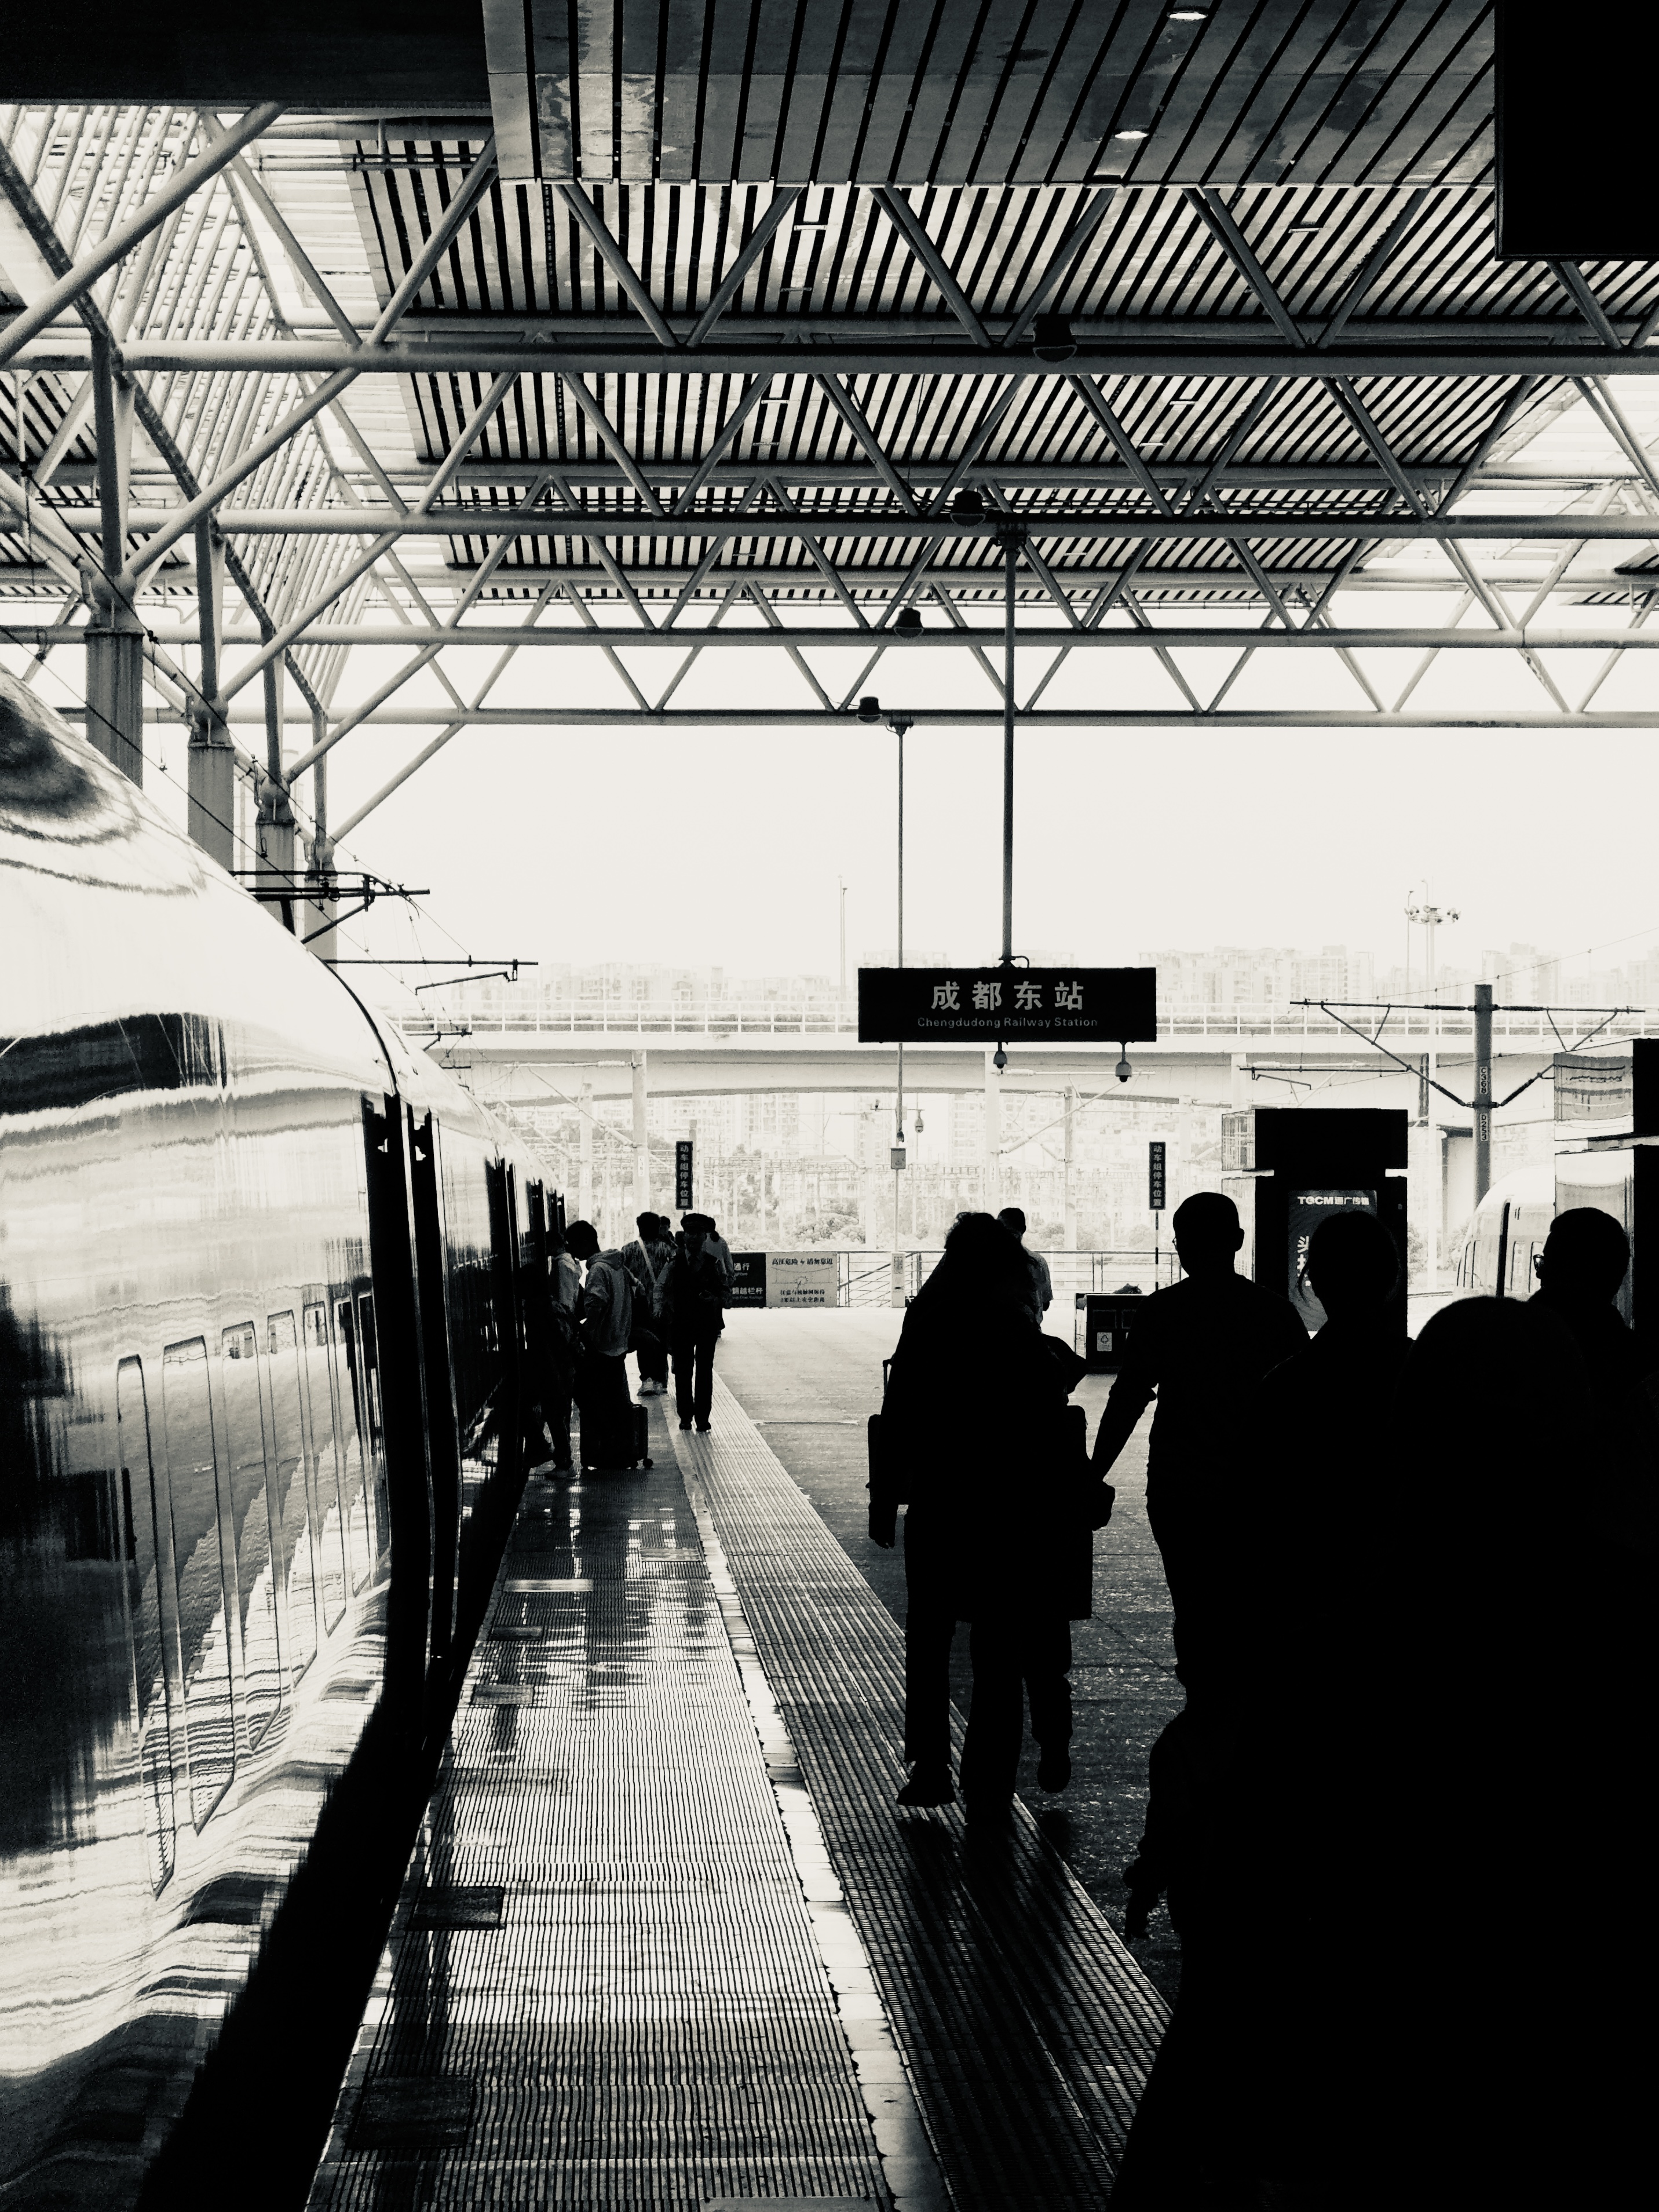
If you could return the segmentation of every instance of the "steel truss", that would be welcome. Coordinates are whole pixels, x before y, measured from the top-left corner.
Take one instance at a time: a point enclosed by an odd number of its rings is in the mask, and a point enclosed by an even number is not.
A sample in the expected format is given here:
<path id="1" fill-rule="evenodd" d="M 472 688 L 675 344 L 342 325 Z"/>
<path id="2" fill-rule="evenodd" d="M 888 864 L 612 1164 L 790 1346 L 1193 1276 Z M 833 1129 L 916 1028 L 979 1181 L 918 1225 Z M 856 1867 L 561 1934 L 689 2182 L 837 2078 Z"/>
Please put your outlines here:
<path id="1" fill-rule="evenodd" d="M 67 593 L 54 618 L 11 628 L 37 658 L 92 634 L 149 635 L 149 718 L 189 717 L 200 734 L 263 721 L 264 757 L 238 755 L 279 818 L 299 777 L 314 771 L 314 864 L 327 869 L 326 754 L 365 723 L 439 732 L 334 837 L 343 835 L 461 729 L 525 724 L 792 726 L 843 720 L 864 687 L 899 682 L 907 653 L 968 654 L 988 684 L 984 708 L 903 710 L 915 721 L 1090 726 L 1270 727 L 1648 728 L 1659 711 L 1601 709 L 1595 700 L 1624 655 L 1659 643 L 1644 628 L 1659 580 L 1659 469 L 1611 380 L 1659 371 L 1654 276 L 1550 264 L 1527 298 L 1475 316 L 1382 303 L 1413 256 L 1449 253 L 1467 276 L 1480 189 L 1340 190 L 1328 204 L 1347 242 L 1313 290 L 1249 190 L 1160 186 L 1214 295 L 1203 314 L 1103 309 L 1126 191 L 1071 188 L 1047 209 L 1044 246 L 1013 295 L 986 289 L 983 240 L 928 188 L 837 187 L 843 226 L 878 243 L 899 306 L 881 313 L 777 313 L 777 256 L 824 224 L 805 186 L 752 191 L 694 299 L 640 254 L 625 190 L 550 184 L 543 198 L 592 264 L 591 303 L 556 317 L 467 306 L 464 269 L 508 203 L 489 137 L 432 156 L 422 227 L 379 282 L 368 260 L 349 298 L 264 153 L 300 128 L 265 107 L 229 123 L 186 109 L 0 110 L 0 186 L 41 265 L 0 338 L 15 470 L 0 474 L 14 594 L 54 576 Z M 486 702 L 516 653 L 596 650 L 633 703 L 617 708 L 507 709 Z M 699 657 L 715 650 L 780 652 L 817 703 L 717 712 L 669 703 Z M 1446 650 L 1514 654 L 1537 694 L 1534 708 L 1487 716 L 1420 713 L 1409 702 Z M 1151 654 L 1186 700 L 1182 708 L 1085 710 L 1039 703 L 1073 653 Z M 1235 710 L 1225 699 L 1257 654 L 1329 653 L 1368 707 Z M 1527 438 L 1568 404 L 1593 417 L 1613 458 L 1582 466 L 1525 459 Z M 1454 602 L 1442 622 L 1358 626 L 1332 611 L 1339 592 L 1435 591 Z M 395 645 L 410 656 L 368 696 L 336 708 L 352 650 Z M 1006 586 L 1010 671 L 1035 673 L 1023 699 L 994 664 L 985 611 Z M 497 651 L 487 679 L 464 697 L 442 659 L 455 646 Z M 386 378 L 426 426 L 413 459 L 387 432 Z M 1403 647 L 1423 657 L 1388 697 L 1359 654 Z M 1227 649 L 1231 669 L 1201 699 L 1175 653 Z M 1545 653 L 1601 657 L 1576 701 Z M 805 656 L 859 649 L 853 688 Z M 240 591 L 255 628 L 224 621 L 220 572 Z M 447 705 L 393 703 L 428 669 Z M 660 687 L 633 659 L 641 647 L 675 657 Z M 1602 600 L 1597 622 L 1566 627 L 1559 603 Z M 1523 514 L 1481 504 L 1521 489 L 1534 502 Z M 691 409 L 692 429 L 671 449 L 659 432 Z M 1035 321 L 1073 307 L 1068 336 Z M 260 678 L 262 707 L 234 705 Z M 182 599 L 196 619 L 159 620 Z"/>

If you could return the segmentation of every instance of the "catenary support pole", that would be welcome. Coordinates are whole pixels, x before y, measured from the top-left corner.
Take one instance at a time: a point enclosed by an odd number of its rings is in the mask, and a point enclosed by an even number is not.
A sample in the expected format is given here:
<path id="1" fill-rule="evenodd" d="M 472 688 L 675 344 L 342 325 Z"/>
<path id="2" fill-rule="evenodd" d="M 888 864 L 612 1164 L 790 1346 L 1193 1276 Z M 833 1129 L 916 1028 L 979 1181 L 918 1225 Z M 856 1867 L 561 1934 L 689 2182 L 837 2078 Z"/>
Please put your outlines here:
<path id="1" fill-rule="evenodd" d="M 1064 1248 L 1070 1252 L 1078 1249 L 1078 1223 L 1074 1179 L 1075 1131 L 1078 1091 L 1076 1085 L 1068 1085 L 1065 1092 L 1063 1158 L 1064 1164 Z"/>
<path id="2" fill-rule="evenodd" d="M 890 1295 L 892 1306 L 902 1309 L 905 1302 L 905 1256 L 902 1246 L 901 1159 L 905 1141 L 904 1108 L 904 1048 L 902 1038 L 896 1047 L 896 1086 L 895 1094 L 892 1256 Z M 894 724 L 897 746 L 896 965 L 903 967 L 904 745 L 906 724 L 901 720 Z"/>
<path id="3" fill-rule="evenodd" d="M 643 1050 L 631 1056 L 632 1086 L 633 1139 L 635 1153 L 635 1195 L 634 1208 L 635 1215 L 651 1208 L 649 1146 L 647 1109 L 647 1059 Z"/>
<path id="4" fill-rule="evenodd" d="M 1492 985 L 1487 981 L 1474 984 L 1474 1201 L 1477 1207 L 1490 1189 L 1492 1081 Z"/>
<path id="5" fill-rule="evenodd" d="M 983 1158 L 984 1209 L 994 1213 L 1000 1210 L 1001 1156 L 1000 1095 L 994 1048 L 987 1048 L 985 1054 Z"/>
<path id="6" fill-rule="evenodd" d="M 334 841 L 328 829 L 328 762 L 325 755 L 317 759 L 313 772 L 313 805 L 314 831 L 309 845 L 308 890 L 312 894 L 303 910 L 305 917 L 303 936 L 308 950 L 325 962 L 337 957 L 337 938 L 335 925 L 338 909 L 337 890 L 333 873 Z M 313 710 L 313 744 L 326 729 L 326 713 L 319 707 Z"/>
<path id="7" fill-rule="evenodd" d="M 593 1119 L 592 1108 L 593 1089 L 592 1081 L 584 1081 L 580 1091 L 579 1121 L 579 1160 L 578 1212 L 580 1218 L 591 1221 L 592 1217 L 593 1189 Z"/>

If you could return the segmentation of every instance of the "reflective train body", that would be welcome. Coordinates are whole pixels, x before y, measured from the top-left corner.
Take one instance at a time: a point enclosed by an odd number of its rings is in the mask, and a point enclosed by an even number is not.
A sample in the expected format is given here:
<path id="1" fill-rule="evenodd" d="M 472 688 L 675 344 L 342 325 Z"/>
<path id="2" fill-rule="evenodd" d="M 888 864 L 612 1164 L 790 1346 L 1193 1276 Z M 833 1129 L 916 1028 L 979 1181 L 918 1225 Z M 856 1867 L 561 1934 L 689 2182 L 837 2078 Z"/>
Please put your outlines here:
<path id="1" fill-rule="evenodd" d="M 170 2128 L 339 1785 L 371 1740 L 418 1749 L 442 1717 L 494 1572 L 520 1480 L 514 1265 L 544 1205 L 532 1170 L 459 1085 L 421 1062 L 78 737 L 0 675 L 0 2204 L 127 2203 Z"/>
<path id="2" fill-rule="evenodd" d="M 1539 1287 L 1534 1265 L 1557 1213 L 1580 1207 L 1597 1207 L 1618 1219 L 1630 1239 L 1632 1261 L 1617 1297 L 1618 1308 L 1627 1324 L 1640 1328 L 1638 1224 L 1639 1199 L 1647 1197 L 1659 1154 L 1645 1145 L 1618 1140 L 1557 1153 L 1553 1162 L 1522 1168 L 1495 1183 L 1471 1217 L 1455 1270 L 1456 1287 L 1466 1293 L 1526 1299 Z"/>

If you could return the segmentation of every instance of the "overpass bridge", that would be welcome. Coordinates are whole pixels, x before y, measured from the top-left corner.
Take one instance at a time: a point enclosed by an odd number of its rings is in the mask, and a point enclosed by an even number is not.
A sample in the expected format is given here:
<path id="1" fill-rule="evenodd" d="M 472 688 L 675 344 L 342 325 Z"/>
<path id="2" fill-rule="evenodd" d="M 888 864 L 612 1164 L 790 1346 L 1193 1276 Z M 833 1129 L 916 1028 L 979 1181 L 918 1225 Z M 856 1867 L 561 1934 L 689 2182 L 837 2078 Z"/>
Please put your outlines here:
<path id="1" fill-rule="evenodd" d="M 651 1092 L 676 1096 L 764 1092 L 877 1093 L 895 1085 L 896 1048 L 860 1043 L 852 1018 L 770 1008 L 729 1008 L 692 1016 L 629 1017 L 574 1011 L 566 1019 L 483 1015 L 404 1023 L 406 1035 L 488 1097 L 532 1103 L 577 1083 L 597 1101 L 632 1097 L 636 1064 L 642 1066 Z M 1310 1097 L 1339 1087 L 1352 1104 L 1352 1085 L 1370 1075 L 1402 1097 L 1377 1096 L 1376 1103 L 1399 1103 L 1431 1050 L 1445 1079 L 1473 1059 L 1473 1021 L 1464 1010 L 1447 1008 L 1433 1030 L 1421 1009 L 1390 1014 L 1376 1036 L 1345 1028 L 1316 1007 L 1270 1016 L 1176 1012 L 1160 1022 L 1158 1039 L 1131 1047 L 1132 1079 L 1121 1086 L 1114 1080 L 1117 1047 L 1079 1044 L 1013 1048 L 1000 1085 L 1004 1091 L 1079 1090 L 1129 1099 L 1185 1098 L 1220 1106 Z M 1577 1046 L 1603 1017 L 1559 1009 L 1500 1013 L 1494 1018 L 1494 1093 L 1500 1099 L 1562 1050 Z M 905 1048 L 905 1090 L 927 1094 L 978 1091 L 993 1079 L 988 1048 L 920 1044 Z M 1626 1014 L 1597 1030 L 1593 1048 L 1614 1050 L 1633 1036 L 1659 1033 L 1659 1018 Z"/>

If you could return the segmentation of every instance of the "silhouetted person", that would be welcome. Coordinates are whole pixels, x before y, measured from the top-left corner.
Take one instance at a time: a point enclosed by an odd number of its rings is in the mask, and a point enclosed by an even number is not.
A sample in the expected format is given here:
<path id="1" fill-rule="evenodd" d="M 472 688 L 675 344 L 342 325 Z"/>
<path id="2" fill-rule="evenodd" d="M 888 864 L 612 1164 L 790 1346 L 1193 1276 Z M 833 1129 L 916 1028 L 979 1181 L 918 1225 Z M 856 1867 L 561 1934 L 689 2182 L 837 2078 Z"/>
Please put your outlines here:
<path id="1" fill-rule="evenodd" d="M 665 1224 L 654 1212 L 644 1212 L 636 1217 L 637 1237 L 622 1248 L 623 1261 L 629 1273 L 634 1304 L 633 1346 L 640 1369 L 640 1397 L 665 1393 L 667 1388 L 668 1355 L 660 1327 L 666 1270 L 673 1256 L 673 1247 L 664 1234 Z"/>
<path id="2" fill-rule="evenodd" d="M 1583 1359 L 1597 1418 L 1610 1417 L 1643 1379 L 1648 1369 L 1635 1337 L 1613 1304 L 1630 1265 L 1630 1241 L 1620 1223 L 1598 1207 L 1579 1207 L 1556 1215 L 1535 1264 L 1540 1286 L 1535 1298 L 1565 1325 Z"/>
<path id="3" fill-rule="evenodd" d="M 576 1367 L 580 1351 L 578 1317 L 580 1282 L 580 1269 L 568 1248 L 565 1230 L 556 1222 L 550 1225 L 548 1288 L 552 1324 L 552 1341 L 543 1412 L 551 1437 L 555 1468 L 568 1472 L 573 1466 L 569 1424 Z"/>
<path id="4" fill-rule="evenodd" d="M 878 1544 L 895 1542 L 897 1504 L 904 1502 L 907 1599 L 905 1756 L 914 1769 L 898 1802 L 925 1806 L 951 1802 L 949 1650 L 957 1619 L 971 1620 L 975 1681 L 962 1778 L 972 1811 L 995 1812 L 1010 1802 L 1029 1694 L 1034 1733 L 1044 1754 L 1044 1786 L 1061 1789 L 1068 1778 L 1070 1629 L 1079 1539 L 1091 1510 L 1104 1523 L 1110 1490 L 1095 1483 L 1064 1420 L 1065 1401 L 1083 1365 L 1061 1341 L 1043 1336 L 1032 1314 L 1030 1279 L 1020 1248 L 989 1214 L 963 1214 L 946 1237 L 944 1259 L 907 1311 L 884 1403 L 879 1464 L 872 1472 L 870 1533 Z"/>
<path id="5" fill-rule="evenodd" d="M 1226 1584 L 1215 1597 L 1227 1661 L 1224 1676 L 1169 1724 L 1151 1755 L 1146 1834 L 1124 1878 L 1131 1891 L 1130 1932 L 1144 1933 L 1148 1907 L 1171 1877 L 1170 1850 L 1195 1770 L 1230 1738 L 1241 1703 L 1249 1713 L 1272 1698 L 1297 1702 L 1316 1728 L 1346 1726 L 1356 1697 L 1372 1693 L 1364 1671 L 1393 1663 L 1382 1599 L 1393 1568 L 1385 1502 L 1397 1487 L 1398 1442 L 1387 1417 L 1407 1355 L 1398 1248 L 1386 1223 L 1356 1209 L 1328 1215 L 1315 1231 L 1303 1272 L 1328 1317 L 1319 1334 L 1269 1373 L 1237 1410 L 1238 1482 L 1218 1504 L 1217 1537 L 1233 1563 Z"/>
<path id="6" fill-rule="evenodd" d="M 716 1254 L 709 1248 L 706 1217 L 687 1213 L 678 1249 L 664 1280 L 663 1323 L 673 1367 L 677 1410 L 680 1428 L 708 1431 L 711 1425 L 714 1351 L 723 1328 L 727 1282 Z"/>
<path id="7" fill-rule="evenodd" d="M 1021 1247 L 1030 1279 L 1038 1321 L 1052 1304 L 1053 1293 L 1051 1273 L 1046 1260 L 1041 1254 L 1026 1249 L 1023 1243 L 1027 1229 L 1027 1218 L 1023 1210 L 1016 1206 L 1001 1209 L 996 1218 Z"/>
<path id="8" fill-rule="evenodd" d="M 591 1224 L 580 1220 L 569 1225 L 566 1238 L 572 1255 L 585 1263 L 586 1272 L 578 1308 L 583 1352 L 580 1384 L 583 1466 L 606 1465 L 606 1454 L 629 1444 L 633 1402 L 625 1363 L 632 1325 L 632 1297 L 627 1272 L 619 1251 L 600 1252 L 598 1233 Z"/>
<path id="9" fill-rule="evenodd" d="M 1455 1303 L 1429 1322 L 1407 1358 L 1391 1408 L 1370 1413 L 1387 1443 L 1368 1453 L 1352 1417 L 1322 1455 L 1329 1479 L 1381 1466 L 1394 1475 L 1351 1520 L 1377 1555 L 1368 1562 L 1333 1543 L 1353 1629 L 1309 1653 L 1304 1680 L 1271 1673 L 1176 1761 L 1171 1911 L 1184 1941 L 1182 1996 L 1133 2127 L 1114 2199 L 1115 2212 L 1212 2203 L 1381 2208 L 1410 2203 L 1568 2206 L 1625 2203 L 1641 2166 L 1654 2041 L 1645 1999 L 1656 1962 L 1644 1741 L 1651 1708 L 1651 1657 L 1626 1679 L 1607 1663 L 1605 1545 L 1594 1528 L 1600 1472 L 1580 1442 L 1589 1390 L 1575 1344 L 1544 1303 L 1480 1298 Z M 1280 1455 L 1310 1438 L 1275 1436 Z"/>
<path id="10" fill-rule="evenodd" d="M 1306 1345 L 1306 1330 L 1288 1299 L 1235 1273 L 1234 1261 L 1244 1238 L 1234 1202 L 1218 1193 L 1190 1196 L 1175 1212 L 1172 1233 L 1186 1279 L 1157 1291 L 1138 1310 L 1121 1368 L 1102 1418 L 1092 1455 L 1097 1474 L 1108 1474 L 1156 1392 L 1158 1402 L 1148 1454 L 1147 1515 L 1161 1553 L 1173 1606 L 1177 1671 L 1191 1696 L 1196 1681 L 1216 1679 L 1226 1662 L 1221 1626 L 1234 1566 L 1227 1551 L 1238 1478 L 1238 1430 L 1251 1390 L 1267 1371 Z"/>
<path id="11" fill-rule="evenodd" d="M 525 1346 L 526 1464 L 532 1468 L 543 1462 L 547 1444 L 551 1444 L 556 1460 L 556 1432 L 552 1425 L 558 1409 L 556 1326 L 546 1265 L 540 1261 L 526 1261 L 520 1266 L 518 1287 Z"/>

